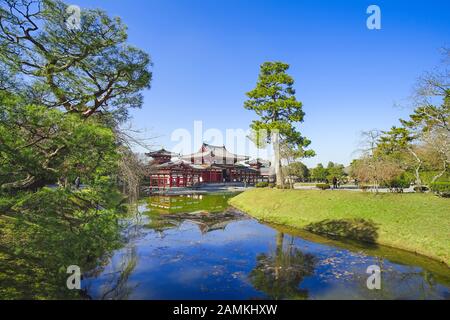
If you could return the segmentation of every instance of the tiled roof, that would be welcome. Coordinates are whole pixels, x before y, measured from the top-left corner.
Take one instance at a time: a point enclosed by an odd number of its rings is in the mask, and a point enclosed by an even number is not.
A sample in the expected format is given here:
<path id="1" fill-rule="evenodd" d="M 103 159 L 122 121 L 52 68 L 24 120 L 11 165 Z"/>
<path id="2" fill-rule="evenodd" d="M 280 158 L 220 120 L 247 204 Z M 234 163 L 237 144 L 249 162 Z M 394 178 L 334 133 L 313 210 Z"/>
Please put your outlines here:
<path id="1" fill-rule="evenodd" d="M 238 155 L 229 152 L 225 147 L 226 146 L 215 146 L 204 143 L 199 151 L 199 152 L 187 155 L 181 156 L 182 159 L 189 160 L 192 158 L 202 158 L 210 156 L 213 157 L 231 159 L 235 159 L 238 161 L 248 160 L 249 158 L 248 156 Z"/>
<path id="2" fill-rule="evenodd" d="M 255 165 L 259 163 L 260 164 L 264 167 L 270 167 L 271 163 L 269 160 L 265 160 L 260 158 L 256 158 L 258 159 L 254 159 L 245 162 L 250 165 Z"/>
<path id="3" fill-rule="evenodd" d="M 175 157 L 180 155 L 166 150 L 163 148 L 159 150 L 146 153 L 146 155 L 150 157 L 157 156 L 168 156 Z"/>

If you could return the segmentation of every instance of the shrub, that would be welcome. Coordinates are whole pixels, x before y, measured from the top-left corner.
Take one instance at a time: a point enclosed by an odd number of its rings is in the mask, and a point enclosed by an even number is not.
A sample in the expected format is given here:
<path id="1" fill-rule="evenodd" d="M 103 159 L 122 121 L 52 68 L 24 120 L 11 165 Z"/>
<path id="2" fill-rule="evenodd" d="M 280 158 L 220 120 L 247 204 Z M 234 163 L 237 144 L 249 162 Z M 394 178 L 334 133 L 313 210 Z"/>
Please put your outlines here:
<path id="1" fill-rule="evenodd" d="M 270 188 L 274 188 L 275 186 L 275 184 L 273 183 L 269 183 L 268 186 Z"/>
<path id="2" fill-rule="evenodd" d="M 450 182 L 435 182 L 430 185 L 431 192 L 432 191 L 437 194 L 444 197 L 450 197 Z"/>
<path id="3" fill-rule="evenodd" d="M 421 186 L 420 188 L 417 186 L 415 186 L 414 189 L 415 192 L 425 192 L 429 190 L 428 187 L 424 186 Z"/>
<path id="4" fill-rule="evenodd" d="M 277 186 L 278 189 L 291 189 L 291 185 L 290 184 L 286 184 L 283 186 Z"/>
<path id="5" fill-rule="evenodd" d="M 316 188 L 318 188 L 322 190 L 330 189 L 330 185 L 326 183 L 318 183 L 320 184 L 316 184 Z"/>
<path id="6" fill-rule="evenodd" d="M 364 192 L 368 191 L 371 187 L 372 186 L 366 185 L 360 185 L 360 189 Z"/>
<path id="7" fill-rule="evenodd" d="M 383 182 L 382 187 L 395 188 L 408 188 L 410 185 L 410 181 L 403 176 L 402 176 L 387 182 L 389 183 L 384 183 Z"/>
<path id="8" fill-rule="evenodd" d="M 255 187 L 258 188 L 264 188 L 269 186 L 269 183 L 267 182 L 260 182 L 256 183 Z"/>

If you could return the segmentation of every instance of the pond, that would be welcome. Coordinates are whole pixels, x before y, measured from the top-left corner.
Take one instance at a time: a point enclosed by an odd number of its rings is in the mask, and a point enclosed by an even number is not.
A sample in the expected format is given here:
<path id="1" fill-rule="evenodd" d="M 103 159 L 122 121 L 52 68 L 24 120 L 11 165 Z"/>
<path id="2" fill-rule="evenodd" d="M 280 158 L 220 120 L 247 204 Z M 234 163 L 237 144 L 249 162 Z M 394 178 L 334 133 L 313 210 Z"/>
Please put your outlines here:
<path id="1" fill-rule="evenodd" d="M 211 195 L 153 196 L 140 206 L 140 213 L 127 221 L 128 225 L 125 232 L 127 243 L 122 249 L 113 252 L 107 263 L 86 275 L 81 283 L 91 299 L 344 299 L 450 299 L 450 270 L 445 266 L 432 260 L 399 250 L 327 239 L 303 231 L 263 224 L 240 212 L 228 207 L 227 202 L 231 194 Z M 374 265 L 381 269 L 381 288 L 369 290 L 367 286 L 367 268 Z"/>

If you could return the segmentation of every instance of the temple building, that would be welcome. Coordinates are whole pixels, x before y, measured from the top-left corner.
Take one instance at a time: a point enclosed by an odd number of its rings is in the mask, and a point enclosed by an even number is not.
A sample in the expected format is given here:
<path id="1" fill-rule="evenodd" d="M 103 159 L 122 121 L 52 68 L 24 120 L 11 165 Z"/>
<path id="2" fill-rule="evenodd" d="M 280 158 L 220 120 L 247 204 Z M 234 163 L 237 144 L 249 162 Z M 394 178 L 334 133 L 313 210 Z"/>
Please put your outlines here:
<path id="1" fill-rule="evenodd" d="M 245 182 L 249 184 L 253 184 L 257 182 L 260 175 L 260 170 L 259 163 L 246 165 L 244 162 L 249 160 L 249 156 L 244 156 L 238 155 L 228 152 L 225 146 L 215 146 L 204 143 L 197 153 L 181 156 L 163 149 L 145 154 L 152 158 L 150 178 L 150 188 L 166 189 L 176 187 L 192 187 L 204 183 Z"/>
<path id="2" fill-rule="evenodd" d="M 244 162 L 247 164 L 251 167 L 259 171 L 258 181 L 265 182 L 274 183 L 276 180 L 276 176 L 274 168 L 271 166 L 271 162 L 267 160 L 265 160 L 258 158 L 259 159 L 255 159 L 248 161 Z"/>

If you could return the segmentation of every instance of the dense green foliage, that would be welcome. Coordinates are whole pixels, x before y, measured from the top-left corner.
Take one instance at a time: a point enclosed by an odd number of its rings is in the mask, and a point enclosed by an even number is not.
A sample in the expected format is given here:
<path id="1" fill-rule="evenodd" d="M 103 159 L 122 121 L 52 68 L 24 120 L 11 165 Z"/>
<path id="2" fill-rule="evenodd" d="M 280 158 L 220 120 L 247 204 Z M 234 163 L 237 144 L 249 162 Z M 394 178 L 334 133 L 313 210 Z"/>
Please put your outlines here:
<path id="1" fill-rule="evenodd" d="M 78 175 L 86 182 L 93 183 L 101 173 L 107 174 L 117 166 L 118 155 L 115 144 L 115 138 L 112 130 L 92 119 L 82 119 L 79 114 L 65 113 L 57 109 L 49 109 L 43 106 L 26 105 L 6 93 L 0 93 L 0 142 L 0 188 L 5 191 L 35 187 L 39 187 L 47 183 L 55 183 L 61 178 L 72 182 Z"/>
<path id="2" fill-rule="evenodd" d="M 431 257 L 450 265 L 450 254 L 448 247 L 450 240 L 450 200 L 429 194 L 398 194 L 386 193 L 382 194 L 345 191 L 290 190 L 264 189 L 253 189 L 240 194 L 230 200 L 230 204 L 257 218 L 265 221 L 304 229 L 308 228 L 316 232 L 334 234 L 346 237 L 363 239 L 373 242 L 407 250 Z"/>
<path id="3" fill-rule="evenodd" d="M 132 153 L 120 130 L 120 124 L 127 119 L 129 108 L 142 106 L 142 89 L 149 88 L 151 77 L 149 56 L 144 52 L 127 44 L 126 26 L 117 18 L 111 18 L 100 10 L 82 9 L 80 30 L 69 30 L 65 23 L 67 4 L 57 0 L 23 1 L 3 0 L 0 9 L 0 281 L 0 298 L 13 299 L 21 298 L 34 299 L 80 298 L 82 291 L 68 291 L 66 284 L 68 265 L 78 265 L 84 274 L 98 265 L 107 253 L 120 245 L 120 218 L 125 212 L 124 201 L 127 197 L 117 191 L 118 184 L 124 185 L 124 167 L 131 162 Z"/>
<path id="4" fill-rule="evenodd" d="M 310 175 L 310 171 L 304 163 L 297 161 L 289 164 L 285 167 L 283 169 L 283 175 L 287 177 L 293 177 L 300 181 L 306 181 L 309 179 Z"/>
<path id="5" fill-rule="evenodd" d="M 80 292 L 68 290 L 65 284 L 66 268 L 71 265 L 78 265 L 85 273 L 98 264 L 98 259 L 120 244 L 118 216 L 124 212 L 121 203 L 125 197 L 116 192 L 115 177 L 119 156 L 112 129 L 93 119 L 81 119 L 80 115 L 36 105 L 25 105 L 2 92 L 0 101 L 3 107 L 0 111 L 0 136 L 2 142 L 0 146 L 0 226 L 1 230 L 0 245 L 0 276 L 2 284 L 0 298 L 80 298 Z M 80 177 L 87 188 L 77 190 L 72 187 L 75 177 Z M 42 186 L 57 183 L 52 189 Z"/>
<path id="6" fill-rule="evenodd" d="M 320 162 L 315 168 L 311 169 L 311 173 L 310 177 L 312 181 L 322 182 L 333 183 L 333 180 L 336 179 L 342 183 L 346 178 L 346 174 L 344 171 L 344 165 L 340 164 L 329 162 L 326 169 Z"/>
<path id="7" fill-rule="evenodd" d="M 141 90 L 149 87 L 152 74 L 148 69 L 150 62 L 148 54 L 126 43 L 127 37 L 126 27 L 119 18 L 111 18 L 104 11 L 82 8 L 80 31 L 67 28 L 65 21 L 70 15 L 67 11 L 68 5 L 59 0 L 25 0 L 21 1 L 3 0 L 0 9 L 0 61 L 5 67 L 0 69 L 10 70 L 9 75 L 17 75 L 18 86 L 9 86 L 10 90 L 14 88 L 16 93 L 26 97 L 29 103 L 51 107 L 60 107 L 70 112 L 82 114 L 86 117 L 107 113 L 113 114 L 115 119 L 122 120 L 127 117 L 129 108 L 141 106 L 143 101 Z M 21 81 L 25 77 L 27 81 Z"/>
<path id="8" fill-rule="evenodd" d="M 316 167 L 311 170 L 311 178 L 313 181 L 326 182 L 327 180 L 328 173 L 321 163 L 319 163 Z"/>
<path id="9" fill-rule="evenodd" d="M 329 162 L 326 169 L 327 175 L 327 181 L 330 183 L 332 183 L 334 179 L 336 179 L 340 181 L 345 179 L 346 174 L 344 171 L 344 165 L 331 162 Z"/>

